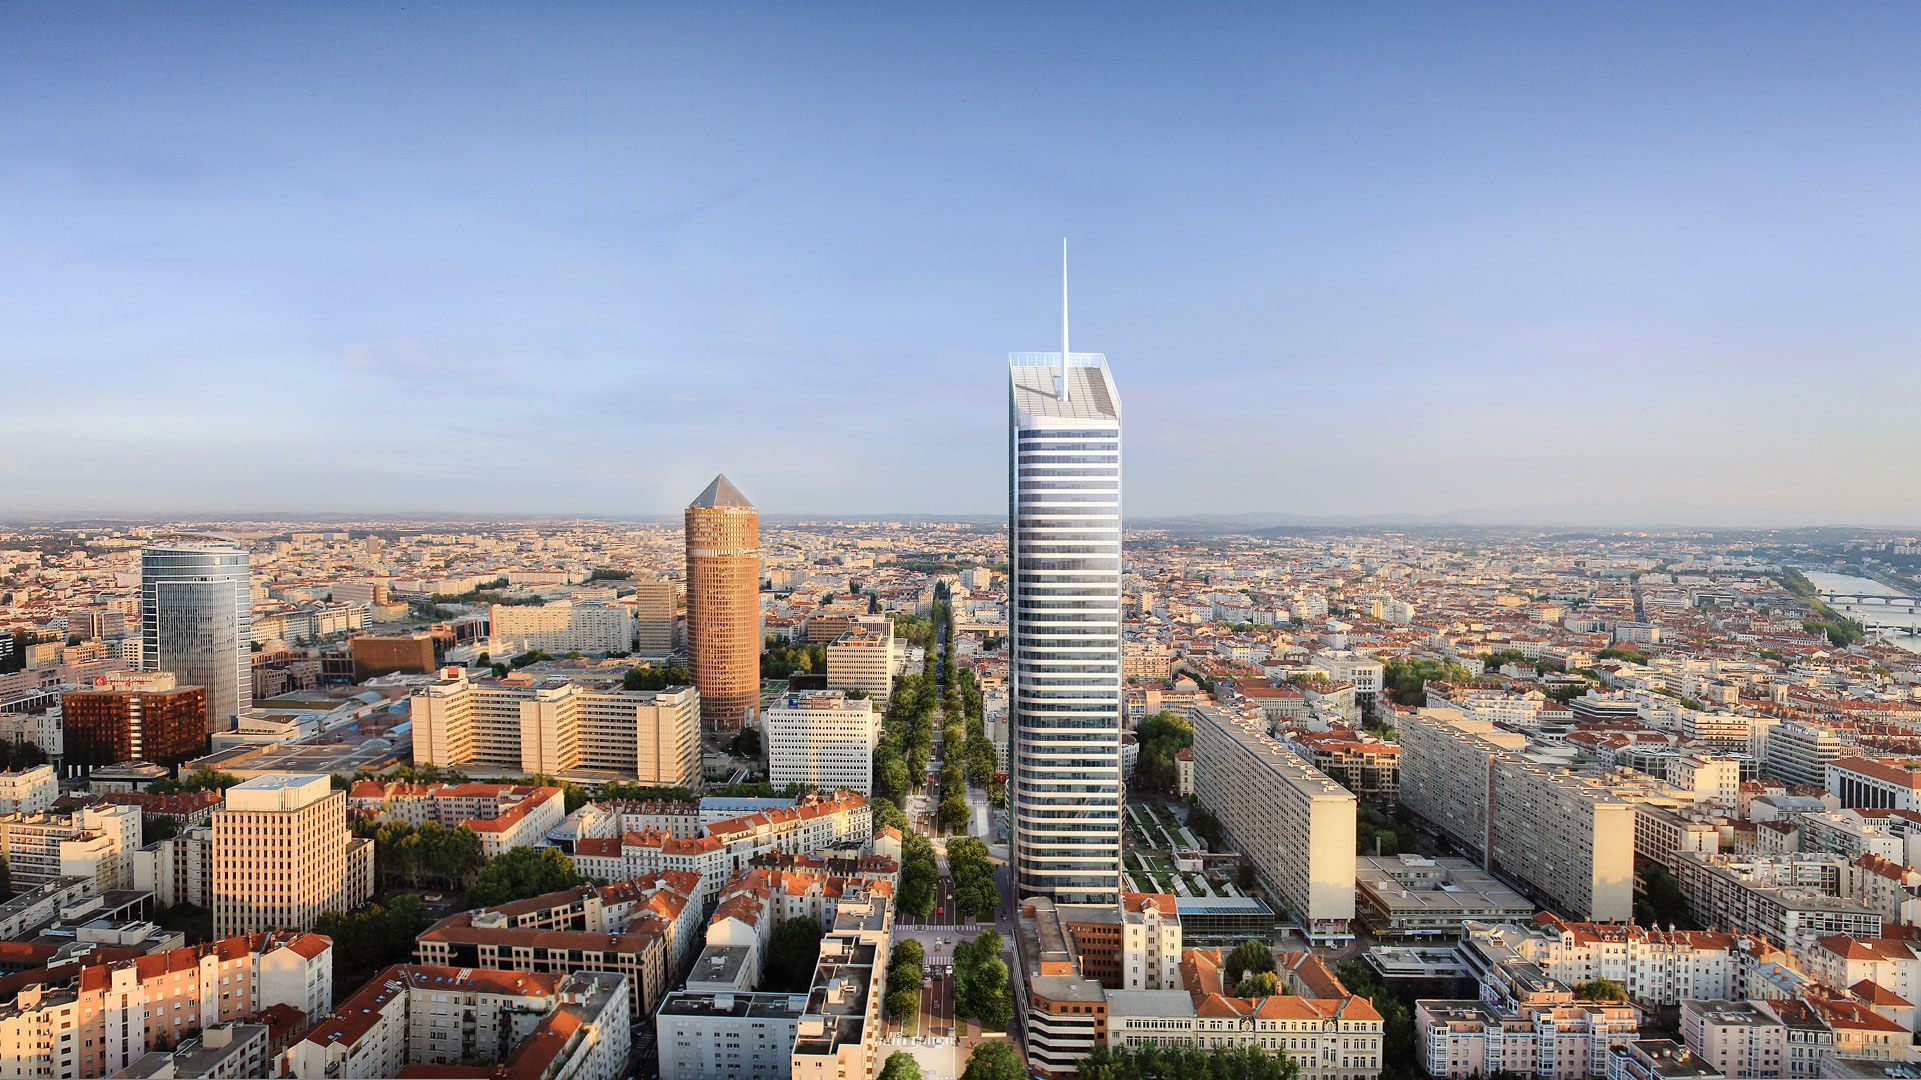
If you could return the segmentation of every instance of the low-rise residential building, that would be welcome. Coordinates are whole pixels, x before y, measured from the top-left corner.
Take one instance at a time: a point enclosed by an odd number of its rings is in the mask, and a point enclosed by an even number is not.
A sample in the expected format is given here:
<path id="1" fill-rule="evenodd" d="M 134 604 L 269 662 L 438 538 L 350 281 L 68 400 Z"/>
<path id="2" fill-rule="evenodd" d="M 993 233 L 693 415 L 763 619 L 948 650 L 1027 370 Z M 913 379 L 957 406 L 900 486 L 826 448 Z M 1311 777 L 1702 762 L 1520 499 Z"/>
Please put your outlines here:
<path id="1" fill-rule="evenodd" d="M 449 829 L 468 827 L 481 839 L 483 853 L 490 859 L 516 847 L 540 846 L 565 817 L 563 790 L 555 787 L 474 783 L 448 784 L 412 784 L 369 780 L 355 782 L 348 790 L 349 811 L 357 817 L 406 823 L 417 827 L 431 821 Z"/>
<path id="2" fill-rule="evenodd" d="M 379 972 L 282 1055 L 283 1074 L 307 1080 L 411 1075 L 409 1066 L 477 1066 L 484 1062 L 502 1066 L 506 1076 L 537 1080 L 613 1080 L 625 1074 L 630 1048 L 630 996 L 621 974 L 582 970 L 563 975 L 403 964 Z"/>
<path id="3" fill-rule="evenodd" d="M 277 1004 L 314 1016 L 332 1005 L 333 948 L 330 939 L 305 932 L 245 935 L 103 963 L 69 964 L 9 976 L 10 990 L 0 991 L 0 1055 L 19 1076 L 84 1077 L 110 1076 L 160 1046 L 175 1046 L 195 1032 L 248 1017 Z"/>

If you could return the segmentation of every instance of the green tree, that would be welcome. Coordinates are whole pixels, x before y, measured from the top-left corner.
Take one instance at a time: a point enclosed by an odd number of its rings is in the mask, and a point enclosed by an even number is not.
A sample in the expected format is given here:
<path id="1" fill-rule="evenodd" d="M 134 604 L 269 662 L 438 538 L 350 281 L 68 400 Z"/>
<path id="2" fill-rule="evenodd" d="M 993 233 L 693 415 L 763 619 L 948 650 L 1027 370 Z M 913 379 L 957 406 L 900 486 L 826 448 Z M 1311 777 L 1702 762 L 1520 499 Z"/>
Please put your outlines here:
<path id="1" fill-rule="evenodd" d="M 1627 990 L 1620 982 L 1604 978 L 1598 978 L 1572 987 L 1576 1000 L 1591 1001 L 1623 1002 L 1628 1000 Z"/>
<path id="2" fill-rule="evenodd" d="M 1249 998 L 1272 996 L 1279 992 L 1279 984 L 1277 974 L 1271 971 L 1251 972 L 1239 982 L 1234 991 L 1235 996 Z"/>
<path id="3" fill-rule="evenodd" d="M 1192 746 L 1193 726 L 1186 719 L 1168 711 L 1162 711 L 1141 721 L 1135 732 L 1140 745 L 1140 754 L 1135 773 L 1135 786 L 1144 790 L 1172 792 L 1177 781 L 1176 755 L 1181 750 Z"/>
<path id="4" fill-rule="evenodd" d="M 910 790 L 910 776 L 907 764 L 896 750 L 882 747 L 875 750 L 875 793 L 897 804 L 905 799 Z"/>
<path id="5" fill-rule="evenodd" d="M 758 759 L 761 754 L 762 739 L 759 729 L 752 727 L 743 727 L 728 744 L 727 751 L 734 756 Z"/>
<path id="6" fill-rule="evenodd" d="M 917 984 L 913 989 L 905 989 L 889 992 L 885 999 L 885 1007 L 889 1019 L 901 1024 L 905 1034 L 913 1034 L 917 1028 L 920 988 Z"/>
<path id="7" fill-rule="evenodd" d="M 1231 985 L 1239 984 L 1244 972 L 1272 972 L 1277 969 L 1272 946 L 1267 942 L 1255 939 L 1248 939 L 1238 944 L 1228 955 L 1224 963 L 1224 982 Z"/>
<path id="8" fill-rule="evenodd" d="M 774 991 L 800 992 L 808 989 L 819 955 L 819 944 L 823 936 L 821 925 L 810 916 L 795 916 L 776 925 L 770 938 L 763 970 L 763 982 L 766 989 Z"/>
<path id="9" fill-rule="evenodd" d="M 921 1080 L 922 1072 L 916 1058 L 910 1053 L 902 1051 L 894 1051 L 886 1060 L 881 1071 L 877 1075 L 877 1080 Z"/>
<path id="10" fill-rule="evenodd" d="M 906 938 L 894 945 L 890 952 L 890 963 L 898 965 L 911 965 L 919 969 L 924 963 L 924 948 L 918 940 Z"/>
<path id="11" fill-rule="evenodd" d="M 987 1041 L 974 1047 L 962 1075 L 962 1080 L 1027 1080 L 1027 1068 L 1019 1053 L 1010 1043 L 1002 1041 Z"/>
<path id="12" fill-rule="evenodd" d="M 940 803 L 937 812 L 937 823 L 944 831 L 953 832 L 964 826 L 969 815 L 967 803 L 963 797 L 954 796 L 945 799 Z"/>
<path id="13" fill-rule="evenodd" d="M 572 861 L 557 849 L 548 847 L 512 849 L 494 858 L 478 873 L 466 896 L 470 907 L 487 907 L 580 886 L 588 882 L 573 870 Z"/>
<path id="14" fill-rule="evenodd" d="M 623 678 L 623 689 L 630 691 L 654 691 L 667 689 L 671 687 L 691 685 L 692 681 L 691 673 L 685 667 L 671 666 L 636 666 L 628 671 Z"/>

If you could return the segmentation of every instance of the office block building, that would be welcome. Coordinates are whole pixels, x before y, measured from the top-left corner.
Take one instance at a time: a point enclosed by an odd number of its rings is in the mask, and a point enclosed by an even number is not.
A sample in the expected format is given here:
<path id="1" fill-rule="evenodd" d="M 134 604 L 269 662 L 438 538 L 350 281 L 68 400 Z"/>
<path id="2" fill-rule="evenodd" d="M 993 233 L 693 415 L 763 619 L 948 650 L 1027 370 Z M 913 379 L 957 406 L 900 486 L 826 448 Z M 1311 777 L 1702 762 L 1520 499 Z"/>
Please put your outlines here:
<path id="1" fill-rule="evenodd" d="M 1120 633 L 1121 417 L 1119 397 L 1103 355 L 1067 352 L 1064 296 L 1062 353 L 1016 353 L 1009 356 L 1009 699 L 1011 777 L 1007 788 L 1014 889 L 1018 897 L 1047 896 L 1066 903 L 1115 903 L 1120 894 L 1121 781 L 1121 637 Z"/>
<path id="2" fill-rule="evenodd" d="M 1834 729 L 1813 721 L 1788 721 L 1776 725 L 1767 737 L 1765 767 L 1767 774 L 1786 783 L 1822 786 L 1828 778 L 1827 766 L 1847 754 L 1849 743 Z"/>
<path id="3" fill-rule="evenodd" d="M 117 672 L 96 678 L 95 688 L 64 693 L 61 699 L 63 766 L 84 775 L 94 769 L 136 760 L 172 767 L 204 752 L 207 744 L 206 689 L 200 686 L 178 686 L 175 675 L 167 672 Z"/>
<path id="4" fill-rule="evenodd" d="M 831 690 L 860 690 L 875 702 L 875 709 L 884 710 L 891 694 L 893 677 L 901 654 L 891 619 L 885 616 L 859 616 L 850 628 L 837 635 L 825 649 L 827 685 Z"/>
<path id="5" fill-rule="evenodd" d="M 1490 721 L 1468 718 L 1457 709 L 1429 709 L 1399 714 L 1402 803 L 1481 861 L 1484 868 L 1522 883 L 1540 899 L 1574 917 L 1598 921 L 1627 921 L 1632 917 L 1635 805 L 1616 796 L 1605 786 L 1562 770 L 1530 762 L 1524 755 L 1526 736 L 1497 729 Z"/>
<path id="6" fill-rule="evenodd" d="M 404 634 L 378 635 L 356 635 L 350 642 L 355 681 L 360 681 L 379 676 L 401 673 L 410 674 L 425 674 L 437 670 L 445 640 L 428 633 L 415 632 Z"/>
<path id="7" fill-rule="evenodd" d="M 575 651 L 590 654 L 631 651 L 635 634 L 634 610 L 629 606 L 613 602 L 556 600 L 537 605 L 490 605 L 490 632 L 502 655 L 516 655 L 536 649 L 558 656 Z"/>
<path id="8" fill-rule="evenodd" d="M 1921 769 L 1912 759 L 1844 757 L 1826 763 L 1824 787 L 1839 798 L 1843 808 L 1887 808 L 1903 810 L 1921 809 Z"/>
<path id="9" fill-rule="evenodd" d="M 347 822 L 346 793 L 332 790 L 330 776 L 279 774 L 256 777 L 227 789 L 225 805 L 213 815 L 213 862 L 210 886 L 216 934 L 227 935 L 288 928 L 311 929 L 324 910 L 348 911 L 370 898 L 373 891 L 373 841 L 351 837 Z"/>
<path id="10" fill-rule="evenodd" d="M 842 789 L 871 794 L 873 753 L 880 737 L 882 716 L 868 699 L 849 700 L 841 690 L 808 692 L 792 692 L 778 697 L 765 710 L 763 718 L 767 738 L 770 782 L 778 788 L 796 782 L 826 791 Z"/>
<path id="11" fill-rule="evenodd" d="M 636 581 L 634 594 L 628 600 L 632 608 L 635 638 L 634 651 L 638 657 L 663 660 L 681 649 L 679 621 L 679 586 L 670 580 L 656 578 Z"/>
<path id="12" fill-rule="evenodd" d="M 758 514 L 752 504 L 723 476 L 719 476 L 686 508 L 684 526 L 687 596 L 687 647 L 705 729 L 723 732 L 736 731 L 749 720 L 759 704 L 761 633 L 759 605 L 760 560 Z"/>
<path id="13" fill-rule="evenodd" d="M 206 732 L 228 730 L 236 717 L 249 711 L 251 699 L 251 582 L 248 550 L 236 543 L 219 537 L 185 537 L 150 544 L 142 553 L 141 574 L 142 661 L 144 670 L 172 672 L 180 685 L 205 688 Z"/>
<path id="14" fill-rule="evenodd" d="M 1324 942 L 1350 936 L 1348 923 L 1355 915 L 1355 861 L 1357 806 L 1354 796 L 1286 747 L 1238 717 L 1216 706 L 1195 706 L 1188 714 L 1194 730 L 1195 792 L 1202 805 L 1215 815 L 1240 851 L 1248 857 L 1262 877 L 1287 904 L 1311 939 Z"/>
<path id="15" fill-rule="evenodd" d="M 658 691 L 601 690 L 556 677 L 534 684 L 468 678 L 465 669 L 451 668 L 439 680 L 415 691 L 410 700 L 414 760 L 458 769 L 473 775 L 565 774 L 584 770 L 617 773 L 623 779 L 666 786 L 699 785 L 699 695 L 689 686 Z"/>

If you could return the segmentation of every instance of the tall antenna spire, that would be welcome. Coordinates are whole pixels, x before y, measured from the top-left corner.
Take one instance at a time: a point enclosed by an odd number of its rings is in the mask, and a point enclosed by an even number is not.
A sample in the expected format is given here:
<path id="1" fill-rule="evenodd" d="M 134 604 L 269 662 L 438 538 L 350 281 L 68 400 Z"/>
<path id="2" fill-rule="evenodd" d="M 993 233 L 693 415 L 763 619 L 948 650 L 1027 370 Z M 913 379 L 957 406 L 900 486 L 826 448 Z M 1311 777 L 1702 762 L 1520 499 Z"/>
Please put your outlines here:
<path id="1" fill-rule="evenodd" d="M 1059 398 L 1063 403 L 1068 400 L 1069 334 L 1068 305 L 1067 254 L 1067 239 L 1063 237 L 1062 260 L 1062 338 L 1060 384 Z"/>

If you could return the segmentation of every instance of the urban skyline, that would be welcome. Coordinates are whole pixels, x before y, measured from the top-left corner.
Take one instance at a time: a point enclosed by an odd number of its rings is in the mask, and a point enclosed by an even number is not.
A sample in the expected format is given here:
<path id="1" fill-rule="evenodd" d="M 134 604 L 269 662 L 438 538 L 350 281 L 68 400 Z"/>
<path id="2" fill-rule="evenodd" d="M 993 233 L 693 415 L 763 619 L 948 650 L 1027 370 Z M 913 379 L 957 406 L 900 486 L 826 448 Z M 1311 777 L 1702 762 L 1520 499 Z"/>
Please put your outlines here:
<path id="1" fill-rule="evenodd" d="M 215 0 L 199 7 L 13 5 L 0 24 L 0 402 L 0 1076 L 794 1080 L 1912 1080 L 1921 1066 L 1921 470 L 1913 469 L 1921 191 L 1921 8 L 1412 6 L 803 7 L 273 7 Z M 1057 351 L 1002 351 L 1053 338 L 1051 242 L 1062 233 Z"/>

